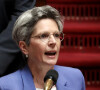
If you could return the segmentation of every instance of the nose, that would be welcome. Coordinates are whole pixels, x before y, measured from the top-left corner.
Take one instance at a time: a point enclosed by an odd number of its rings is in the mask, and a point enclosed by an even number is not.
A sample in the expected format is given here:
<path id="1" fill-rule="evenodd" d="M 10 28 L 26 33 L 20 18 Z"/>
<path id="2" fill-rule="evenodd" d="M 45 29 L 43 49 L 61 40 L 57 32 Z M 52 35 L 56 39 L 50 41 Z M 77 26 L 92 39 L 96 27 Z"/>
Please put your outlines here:
<path id="1" fill-rule="evenodd" d="M 51 45 L 52 48 L 55 47 L 56 43 L 56 40 L 54 36 L 52 35 L 50 35 L 48 43 L 50 47 Z"/>

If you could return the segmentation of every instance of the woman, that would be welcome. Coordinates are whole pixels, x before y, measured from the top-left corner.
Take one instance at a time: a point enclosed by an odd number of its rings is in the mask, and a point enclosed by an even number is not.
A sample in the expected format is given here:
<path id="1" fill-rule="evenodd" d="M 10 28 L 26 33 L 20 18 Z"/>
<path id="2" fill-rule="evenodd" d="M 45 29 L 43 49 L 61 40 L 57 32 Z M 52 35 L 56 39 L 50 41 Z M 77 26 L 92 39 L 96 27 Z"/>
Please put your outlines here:
<path id="1" fill-rule="evenodd" d="M 44 6 L 40 7 L 36 7 L 27 11 L 20 16 L 17 20 L 14 27 L 13 32 L 13 37 L 16 42 L 20 48 L 23 54 L 25 54 L 25 55 L 27 59 L 27 65 L 15 72 L 1 78 L 0 81 L 0 90 L 6 90 L 4 89 L 11 90 L 43 90 L 44 86 L 44 78 L 49 69 L 54 69 L 58 72 L 59 76 L 57 82 L 57 83 L 53 88 L 52 86 L 52 90 L 85 90 L 84 78 L 82 74 L 78 69 L 73 69 L 73 68 L 58 66 L 54 64 L 56 64 L 58 59 L 61 42 L 63 39 L 63 31 L 62 33 L 63 28 L 63 24 L 62 19 L 58 11 L 52 7 L 50 6 Z"/>

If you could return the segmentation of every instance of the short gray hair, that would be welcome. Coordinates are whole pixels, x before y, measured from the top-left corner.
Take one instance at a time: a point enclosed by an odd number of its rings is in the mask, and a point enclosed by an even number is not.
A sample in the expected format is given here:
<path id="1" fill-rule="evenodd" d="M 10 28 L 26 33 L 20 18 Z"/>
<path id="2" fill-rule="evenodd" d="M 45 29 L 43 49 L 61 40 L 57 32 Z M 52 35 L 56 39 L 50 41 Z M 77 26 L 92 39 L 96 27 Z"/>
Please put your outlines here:
<path id="1" fill-rule="evenodd" d="M 43 19 L 48 18 L 52 19 L 57 23 L 59 31 L 62 32 L 63 28 L 63 21 L 62 17 L 58 11 L 59 10 L 57 10 L 54 8 L 48 5 L 45 6 L 37 7 L 35 7 L 33 8 L 24 12 L 23 14 L 22 12 L 22 16 L 21 14 L 18 19 L 16 21 L 13 29 L 12 36 L 14 40 L 15 40 L 18 45 L 19 43 L 19 41 L 25 41 L 25 42 L 28 46 L 30 42 L 30 37 L 34 29 L 34 27 L 39 20 Z"/>

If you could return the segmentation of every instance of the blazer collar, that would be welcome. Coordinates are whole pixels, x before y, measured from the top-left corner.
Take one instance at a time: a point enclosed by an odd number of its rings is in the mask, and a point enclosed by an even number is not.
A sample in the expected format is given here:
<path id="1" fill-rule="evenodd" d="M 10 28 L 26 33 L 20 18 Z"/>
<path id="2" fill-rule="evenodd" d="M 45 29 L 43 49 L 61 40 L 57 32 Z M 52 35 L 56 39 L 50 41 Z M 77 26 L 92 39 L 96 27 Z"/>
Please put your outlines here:
<path id="1" fill-rule="evenodd" d="M 24 90 L 36 90 L 33 80 L 33 78 L 31 72 L 32 71 L 30 71 L 28 66 L 25 66 L 21 71 L 21 75 L 22 77 Z M 57 88 L 57 90 L 68 90 L 66 89 L 71 90 L 72 90 L 70 87 L 68 80 L 66 80 L 64 74 L 63 76 L 62 71 L 58 70 L 58 68 L 55 64 L 54 68 L 59 74 L 59 75 L 56 86 Z"/>
<path id="2" fill-rule="evenodd" d="M 36 90 L 35 87 L 33 80 L 33 78 L 28 66 L 25 66 L 21 71 L 21 75 L 22 77 L 24 90 Z"/>

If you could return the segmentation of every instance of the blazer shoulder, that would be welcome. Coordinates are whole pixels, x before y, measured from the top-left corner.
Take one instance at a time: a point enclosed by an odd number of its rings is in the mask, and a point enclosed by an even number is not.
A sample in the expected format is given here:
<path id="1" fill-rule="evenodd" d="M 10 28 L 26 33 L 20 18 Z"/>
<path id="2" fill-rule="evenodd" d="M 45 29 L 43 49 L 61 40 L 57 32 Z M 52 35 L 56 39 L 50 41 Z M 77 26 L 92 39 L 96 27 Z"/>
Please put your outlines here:
<path id="1" fill-rule="evenodd" d="M 0 90 L 9 90 L 7 89 L 12 90 L 16 90 L 15 86 L 16 88 L 17 86 L 21 88 L 20 86 L 22 86 L 22 80 L 20 70 L 17 70 L 17 71 L 7 75 L 0 78 Z M 17 89 L 19 90 L 18 87 Z"/>
<path id="2" fill-rule="evenodd" d="M 59 82 L 63 82 L 60 84 L 64 83 L 65 82 L 66 83 L 66 81 L 68 85 L 72 88 L 74 89 L 72 90 L 85 90 L 85 82 L 84 77 L 82 73 L 79 69 L 70 67 L 62 66 L 55 66 L 55 70 L 57 70 L 59 74 L 58 82 L 59 80 Z M 66 84 L 62 84 L 65 85 L 66 85 Z"/>
<path id="3" fill-rule="evenodd" d="M 12 80 L 20 75 L 20 70 L 18 70 L 14 72 L 4 76 L 0 77 L 0 81 L 3 80 L 8 80 L 8 79 Z"/>
<path id="4" fill-rule="evenodd" d="M 74 77 L 78 77 L 82 78 L 83 76 L 82 72 L 77 68 L 69 67 L 65 66 L 61 66 L 57 65 L 55 67 L 55 71 L 56 69 L 59 73 L 60 75 L 60 73 L 64 75 L 70 76 L 70 77 L 74 75 Z"/>

